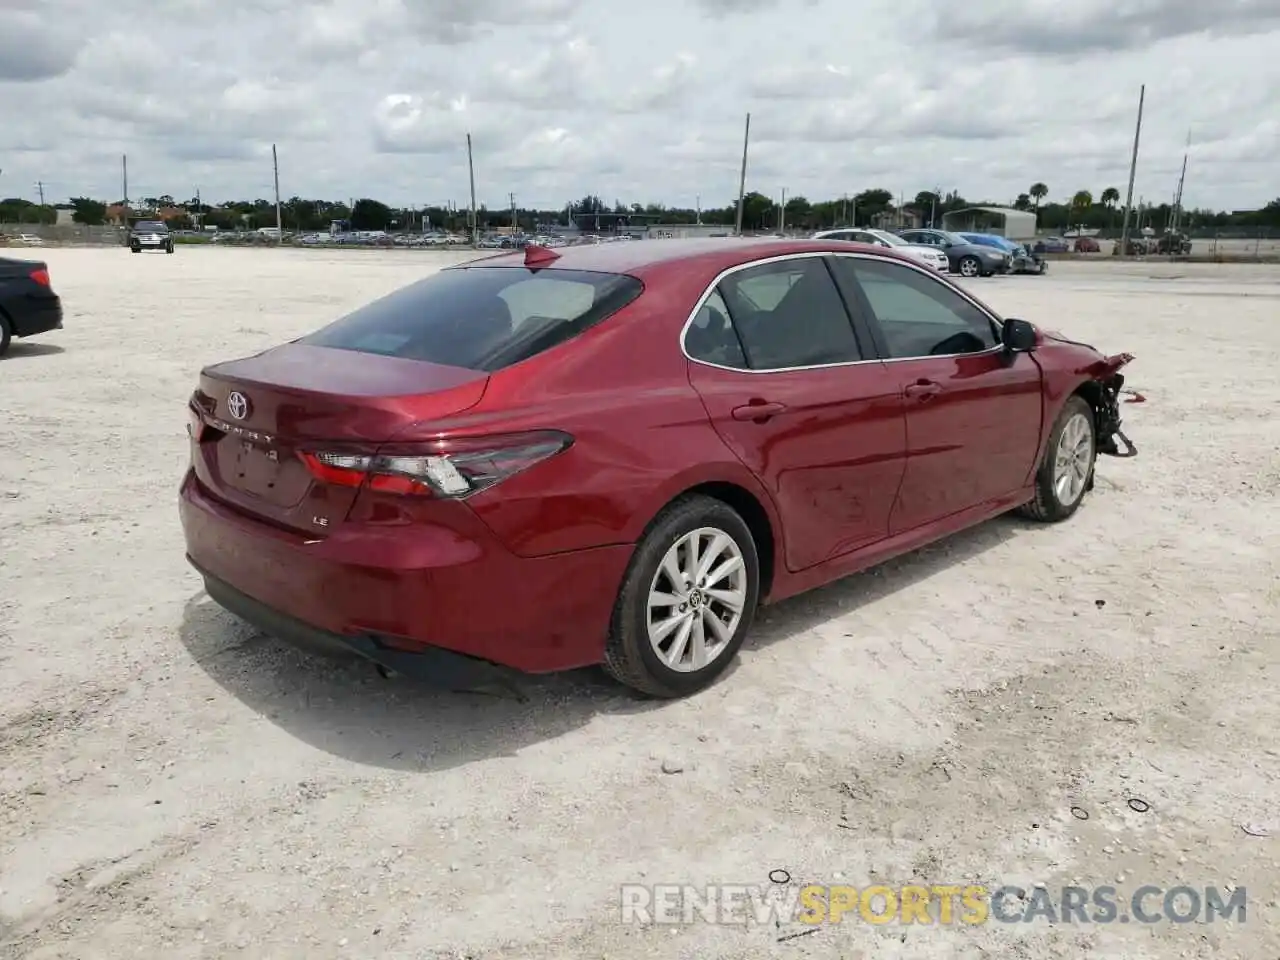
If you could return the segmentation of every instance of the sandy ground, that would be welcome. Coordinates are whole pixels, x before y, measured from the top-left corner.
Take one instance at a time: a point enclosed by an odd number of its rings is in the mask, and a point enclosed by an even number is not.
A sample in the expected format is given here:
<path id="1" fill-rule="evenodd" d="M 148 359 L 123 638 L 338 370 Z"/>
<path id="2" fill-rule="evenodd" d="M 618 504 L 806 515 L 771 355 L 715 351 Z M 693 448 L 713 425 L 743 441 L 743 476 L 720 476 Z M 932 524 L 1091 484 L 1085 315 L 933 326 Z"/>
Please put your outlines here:
<path id="1" fill-rule="evenodd" d="M 1149 401 L 1124 408 L 1141 458 L 1101 462 L 1097 491 L 1071 523 L 1044 528 L 1007 518 L 765 613 L 735 670 L 704 696 L 659 706 L 639 703 L 590 671 L 526 684 L 527 701 L 434 693 L 284 649 L 211 606 L 185 562 L 174 497 L 187 457 L 184 404 L 201 364 L 266 348 L 422 274 L 441 258 L 417 253 L 185 250 L 172 257 L 70 249 L 45 253 L 68 310 L 66 330 L 17 345 L 0 370 L 0 958 L 64 958 L 760 958 L 1251 958 L 1280 953 L 1276 881 L 1280 857 L 1277 577 L 1280 558 L 1280 268 L 1061 263 L 1047 276 L 974 281 L 994 307 L 1136 355 L 1130 381 Z M 932 927 L 843 923 L 778 943 L 794 927 L 622 926 L 618 890 L 621 883 L 761 883 L 779 867 L 797 883 L 990 883 L 1247 887 L 1247 922 Z"/>

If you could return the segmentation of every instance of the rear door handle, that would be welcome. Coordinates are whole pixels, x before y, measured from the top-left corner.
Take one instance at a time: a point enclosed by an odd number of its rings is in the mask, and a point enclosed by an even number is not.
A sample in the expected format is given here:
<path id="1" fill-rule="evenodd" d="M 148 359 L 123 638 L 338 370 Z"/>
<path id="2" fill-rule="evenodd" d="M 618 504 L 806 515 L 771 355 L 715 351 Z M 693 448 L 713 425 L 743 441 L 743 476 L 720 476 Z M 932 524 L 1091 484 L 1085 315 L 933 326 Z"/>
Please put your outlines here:
<path id="1" fill-rule="evenodd" d="M 926 401 L 941 392 L 942 386 L 936 381 L 921 379 L 905 387 L 905 393 L 907 397 Z"/>
<path id="2" fill-rule="evenodd" d="M 732 416 L 735 420 L 764 422 L 770 418 L 785 411 L 787 406 L 781 403 L 754 399 L 746 404 L 733 408 Z"/>

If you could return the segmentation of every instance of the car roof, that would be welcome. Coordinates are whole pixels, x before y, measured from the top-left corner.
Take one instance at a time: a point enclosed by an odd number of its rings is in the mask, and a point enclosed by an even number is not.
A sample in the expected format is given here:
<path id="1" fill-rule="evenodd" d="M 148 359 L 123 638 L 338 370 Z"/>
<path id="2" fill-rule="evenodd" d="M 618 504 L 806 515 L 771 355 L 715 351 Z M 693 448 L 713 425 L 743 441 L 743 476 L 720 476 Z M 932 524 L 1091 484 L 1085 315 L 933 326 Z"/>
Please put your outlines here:
<path id="1" fill-rule="evenodd" d="M 678 265 L 705 269 L 717 272 L 760 259 L 799 253 L 846 252 L 852 250 L 889 259 L 911 260 L 886 248 L 842 240 L 751 238 L 726 237 L 647 240 L 628 243 L 612 243 L 553 248 L 558 257 L 543 268 L 623 274 L 640 276 L 665 267 Z M 525 253 L 518 250 L 465 262 L 449 269 L 479 266 L 506 267 L 524 267 Z"/>

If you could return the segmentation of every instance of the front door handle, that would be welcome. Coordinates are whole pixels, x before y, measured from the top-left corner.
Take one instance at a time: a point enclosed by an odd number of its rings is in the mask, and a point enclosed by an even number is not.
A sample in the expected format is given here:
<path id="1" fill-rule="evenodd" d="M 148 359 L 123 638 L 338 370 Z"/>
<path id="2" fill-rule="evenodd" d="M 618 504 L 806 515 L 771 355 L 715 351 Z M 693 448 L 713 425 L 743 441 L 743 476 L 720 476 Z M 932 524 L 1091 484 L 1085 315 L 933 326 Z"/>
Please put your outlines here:
<path id="1" fill-rule="evenodd" d="M 754 399 L 745 404 L 732 409 L 732 416 L 735 420 L 763 422 L 787 410 L 785 404 Z"/>
<path id="2" fill-rule="evenodd" d="M 905 393 L 907 397 L 917 399 L 924 403 L 941 392 L 942 386 L 936 381 L 921 379 L 905 387 Z"/>

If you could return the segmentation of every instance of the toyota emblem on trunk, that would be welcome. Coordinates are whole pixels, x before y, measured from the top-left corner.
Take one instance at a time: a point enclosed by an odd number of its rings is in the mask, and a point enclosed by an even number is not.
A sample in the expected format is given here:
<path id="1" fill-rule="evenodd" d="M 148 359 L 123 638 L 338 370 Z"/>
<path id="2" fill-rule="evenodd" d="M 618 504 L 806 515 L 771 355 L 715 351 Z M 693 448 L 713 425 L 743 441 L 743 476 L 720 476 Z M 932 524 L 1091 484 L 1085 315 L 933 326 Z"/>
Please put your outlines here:
<path id="1" fill-rule="evenodd" d="M 247 398 L 238 391 L 230 393 L 227 401 L 229 414 L 235 419 L 242 420 L 247 416 L 249 409 Z"/>

